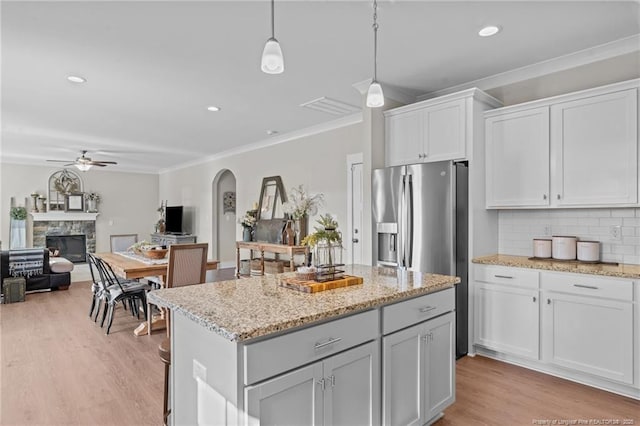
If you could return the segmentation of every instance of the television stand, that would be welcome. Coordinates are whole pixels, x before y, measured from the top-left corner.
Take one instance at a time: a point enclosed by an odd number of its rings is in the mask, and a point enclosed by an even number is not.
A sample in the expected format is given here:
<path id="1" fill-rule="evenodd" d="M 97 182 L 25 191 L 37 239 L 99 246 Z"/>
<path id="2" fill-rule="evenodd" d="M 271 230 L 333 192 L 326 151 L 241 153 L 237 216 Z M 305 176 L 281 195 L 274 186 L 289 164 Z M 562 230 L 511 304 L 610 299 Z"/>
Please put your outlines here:
<path id="1" fill-rule="evenodd" d="M 155 233 L 151 233 L 151 243 L 153 244 L 167 246 L 174 244 L 196 243 L 197 238 L 195 235 L 185 234 Z"/>

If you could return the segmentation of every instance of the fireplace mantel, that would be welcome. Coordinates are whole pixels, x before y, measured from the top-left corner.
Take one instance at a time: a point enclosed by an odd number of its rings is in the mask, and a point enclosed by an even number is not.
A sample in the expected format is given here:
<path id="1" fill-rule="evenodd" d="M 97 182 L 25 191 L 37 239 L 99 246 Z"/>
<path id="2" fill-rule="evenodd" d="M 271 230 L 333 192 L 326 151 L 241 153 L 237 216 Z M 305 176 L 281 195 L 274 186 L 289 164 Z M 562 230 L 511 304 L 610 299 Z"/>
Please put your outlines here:
<path id="1" fill-rule="evenodd" d="M 73 212 L 61 212 L 53 212 L 39 213 L 31 212 L 32 218 L 33 216 L 33 221 L 95 221 L 99 213 Z"/>

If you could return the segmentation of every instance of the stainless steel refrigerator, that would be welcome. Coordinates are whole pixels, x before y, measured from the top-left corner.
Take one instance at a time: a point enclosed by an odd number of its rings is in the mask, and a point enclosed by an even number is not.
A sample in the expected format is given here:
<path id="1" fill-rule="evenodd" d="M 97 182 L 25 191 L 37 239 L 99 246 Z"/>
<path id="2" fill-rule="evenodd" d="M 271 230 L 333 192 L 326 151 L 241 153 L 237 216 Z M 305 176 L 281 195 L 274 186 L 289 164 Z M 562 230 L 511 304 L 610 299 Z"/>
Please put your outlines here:
<path id="1" fill-rule="evenodd" d="M 460 276 L 462 282 L 456 286 L 456 354 L 458 358 L 468 352 L 468 284 L 467 280 L 468 214 L 468 169 L 466 163 L 446 161 L 393 167 L 374 170 L 372 176 L 373 263 L 378 265 L 405 268 L 410 270 Z"/>

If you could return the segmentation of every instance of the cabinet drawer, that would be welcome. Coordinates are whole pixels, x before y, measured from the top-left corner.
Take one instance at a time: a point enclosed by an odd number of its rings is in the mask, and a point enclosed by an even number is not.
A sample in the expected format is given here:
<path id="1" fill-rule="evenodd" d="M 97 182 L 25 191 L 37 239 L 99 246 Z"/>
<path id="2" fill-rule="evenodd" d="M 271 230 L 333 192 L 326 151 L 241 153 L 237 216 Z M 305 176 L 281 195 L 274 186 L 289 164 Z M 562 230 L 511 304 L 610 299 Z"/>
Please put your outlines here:
<path id="1" fill-rule="evenodd" d="M 455 307 L 455 292 L 454 288 L 450 288 L 444 290 L 401 302 L 382 308 L 383 324 L 383 334 L 386 335 L 395 331 L 440 315 L 447 312 L 452 311 Z"/>
<path id="2" fill-rule="evenodd" d="M 321 359 L 333 354 L 374 339 L 378 336 L 378 310 L 373 310 L 314 326 L 259 342 L 244 345 L 244 384 L 249 385 L 302 365 Z"/>
<path id="3" fill-rule="evenodd" d="M 475 281 L 499 284 L 515 285 L 516 286 L 530 288 L 538 288 L 539 282 L 539 272 L 534 270 L 528 270 L 524 269 L 498 266 L 475 265 Z"/>
<path id="4" fill-rule="evenodd" d="M 541 278 L 542 289 L 547 290 L 572 294 L 629 301 L 633 301 L 633 282 L 629 280 L 607 277 L 599 277 L 581 274 L 568 274 L 552 273 L 542 272 Z"/>

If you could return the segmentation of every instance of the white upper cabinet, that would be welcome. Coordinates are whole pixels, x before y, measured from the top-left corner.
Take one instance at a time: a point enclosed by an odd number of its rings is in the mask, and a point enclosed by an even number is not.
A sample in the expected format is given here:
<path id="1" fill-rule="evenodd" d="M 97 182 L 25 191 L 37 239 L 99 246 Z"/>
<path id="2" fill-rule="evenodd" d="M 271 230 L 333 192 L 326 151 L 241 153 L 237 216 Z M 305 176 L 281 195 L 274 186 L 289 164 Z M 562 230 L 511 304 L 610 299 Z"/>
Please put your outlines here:
<path id="1" fill-rule="evenodd" d="M 551 107 L 551 136 L 555 144 L 555 157 L 556 167 L 551 168 L 556 172 L 554 192 L 558 206 L 610 204 L 636 204 L 638 199 L 637 106 L 637 89 L 627 90 L 558 104 Z"/>
<path id="2" fill-rule="evenodd" d="M 547 206 L 549 202 L 549 113 L 548 106 L 529 110 L 498 115 L 487 119 L 485 129 L 488 155 L 486 160 L 487 180 L 487 203 L 488 207 L 507 206 Z"/>
<path id="3" fill-rule="evenodd" d="M 463 159 L 467 158 L 469 141 L 471 134 L 470 126 L 473 121 L 472 112 L 474 100 L 479 100 L 492 107 L 499 106 L 499 102 L 477 89 L 470 89 L 465 91 L 396 108 L 385 112 L 386 143 L 385 162 L 386 166 L 393 166 L 426 162 Z"/>
<path id="4" fill-rule="evenodd" d="M 637 95 L 639 79 L 603 87 L 486 112 L 486 154 L 487 170 L 486 204 L 488 208 L 515 208 L 548 207 L 552 208 L 638 205 L 638 124 Z"/>

